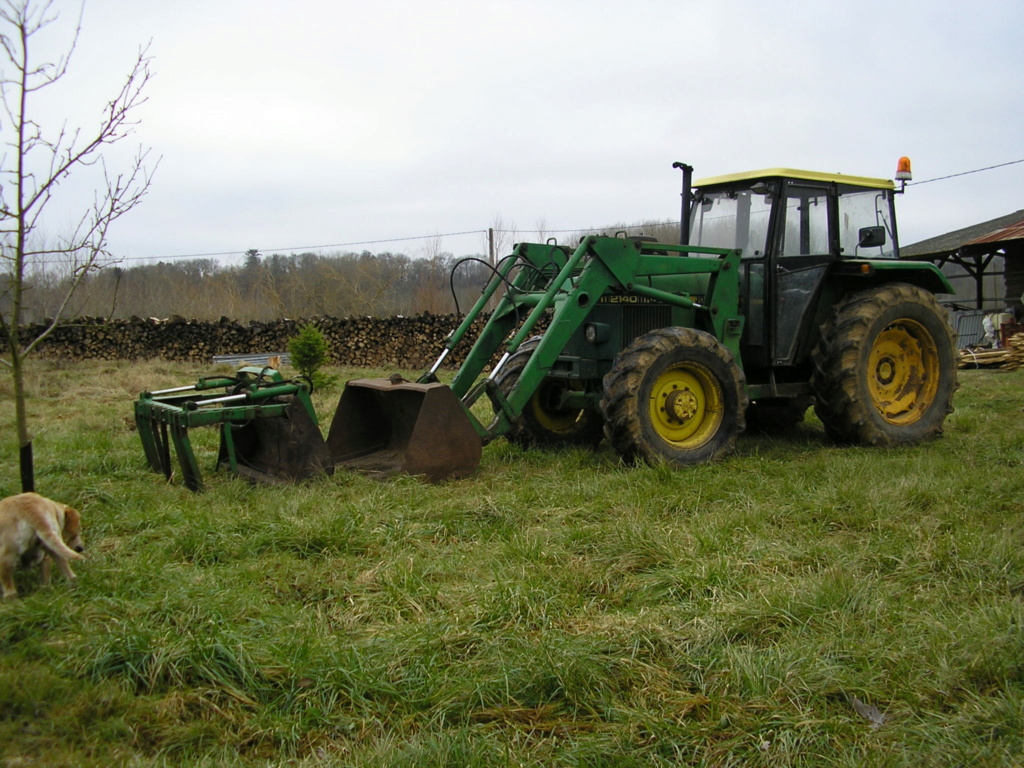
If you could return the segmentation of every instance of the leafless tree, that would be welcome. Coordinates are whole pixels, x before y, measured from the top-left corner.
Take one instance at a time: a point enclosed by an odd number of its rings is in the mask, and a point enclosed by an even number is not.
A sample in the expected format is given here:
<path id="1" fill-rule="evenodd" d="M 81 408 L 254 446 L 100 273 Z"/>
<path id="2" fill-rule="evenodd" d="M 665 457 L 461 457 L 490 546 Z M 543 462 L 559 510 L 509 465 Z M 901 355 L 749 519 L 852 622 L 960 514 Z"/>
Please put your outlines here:
<path id="1" fill-rule="evenodd" d="M 420 250 L 421 256 L 412 267 L 417 279 L 415 294 L 417 304 L 427 312 L 438 314 L 452 311 L 452 303 L 446 289 L 452 254 L 442 251 L 442 239 L 440 235 L 436 235 L 424 243 Z"/>
<path id="2" fill-rule="evenodd" d="M 56 0 L 0 0 L 0 108 L 2 112 L 0 170 L 0 293 L 6 300 L 0 304 L 0 330 L 6 331 L 7 347 L 0 363 L 10 371 L 13 381 L 23 490 L 31 490 L 34 484 L 26 404 L 24 361 L 61 320 L 75 292 L 92 273 L 115 260 L 107 248 L 110 225 L 137 206 L 150 188 L 151 172 L 146 165 L 148 150 L 139 149 L 123 172 L 111 171 L 104 161 L 104 150 L 133 133 L 136 109 L 146 101 L 143 92 L 151 77 L 147 49 L 141 49 L 119 92 L 105 106 L 96 132 L 71 129 L 65 124 L 48 131 L 39 121 L 39 94 L 65 79 L 79 38 L 84 0 L 68 43 L 56 61 L 45 61 L 35 53 L 40 34 L 59 19 Z M 63 294 L 44 333 L 24 342 L 18 333 L 26 306 L 29 268 L 38 263 L 60 262 L 67 271 Z M 55 226 L 47 212 L 61 185 L 72 173 L 93 166 L 103 173 L 90 201 L 83 201 L 68 233 L 57 238 L 52 231 L 44 234 L 44 225 Z"/>

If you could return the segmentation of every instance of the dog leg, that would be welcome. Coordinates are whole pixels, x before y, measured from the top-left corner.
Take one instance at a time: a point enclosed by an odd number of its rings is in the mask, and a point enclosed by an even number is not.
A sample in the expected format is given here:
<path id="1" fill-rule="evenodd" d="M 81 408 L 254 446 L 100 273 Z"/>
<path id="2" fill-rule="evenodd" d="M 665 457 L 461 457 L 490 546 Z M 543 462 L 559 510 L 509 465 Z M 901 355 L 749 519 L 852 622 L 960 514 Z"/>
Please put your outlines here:
<path id="1" fill-rule="evenodd" d="M 65 578 L 73 586 L 77 577 L 73 572 L 68 561 L 62 557 L 53 557 Z M 45 561 L 48 565 L 49 558 Z"/>
<path id="2" fill-rule="evenodd" d="M 0 570 L 0 590 L 2 590 L 2 595 L 0 595 L 3 599 L 16 598 L 18 594 L 13 576 L 13 571 L 5 567 Z"/>

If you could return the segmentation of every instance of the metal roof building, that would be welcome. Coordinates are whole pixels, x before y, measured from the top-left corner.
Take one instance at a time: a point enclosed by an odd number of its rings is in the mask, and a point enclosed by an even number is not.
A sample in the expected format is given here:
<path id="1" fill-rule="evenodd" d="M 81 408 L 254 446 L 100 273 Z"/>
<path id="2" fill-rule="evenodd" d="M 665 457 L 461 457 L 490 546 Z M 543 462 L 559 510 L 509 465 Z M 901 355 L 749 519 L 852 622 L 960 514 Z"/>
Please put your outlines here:
<path id="1" fill-rule="evenodd" d="M 1010 307 L 1022 307 L 1024 288 L 1024 209 L 1014 213 L 902 247 L 899 252 L 902 258 L 934 261 L 947 275 L 958 292 L 952 302 L 962 306 L 970 305 L 979 310 L 995 311 Z"/>

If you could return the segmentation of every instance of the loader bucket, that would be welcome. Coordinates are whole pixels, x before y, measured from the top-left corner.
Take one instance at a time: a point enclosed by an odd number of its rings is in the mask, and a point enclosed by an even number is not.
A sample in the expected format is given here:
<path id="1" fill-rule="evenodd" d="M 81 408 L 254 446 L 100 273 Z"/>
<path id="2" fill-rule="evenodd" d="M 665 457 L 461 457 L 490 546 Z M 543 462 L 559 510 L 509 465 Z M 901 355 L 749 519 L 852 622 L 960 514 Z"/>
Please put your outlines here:
<path id="1" fill-rule="evenodd" d="M 399 473 L 421 476 L 430 483 L 469 475 L 479 466 L 482 450 L 482 442 L 458 399 L 448 386 L 438 383 L 422 384 L 402 381 L 395 383 L 387 379 L 358 379 L 347 382 L 329 431 L 327 445 L 336 466 L 383 476 Z"/>
<path id="2" fill-rule="evenodd" d="M 242 423 L 225 423 L 222 430 L 218 464 L 253 480 L 266 483 L 301 480 L 316 474 L 331 474 L 333 470 L 330 454 L 318 427 L 301 402 L 293 399 L 280 416 L 272 418 L 254 418 Z"/>

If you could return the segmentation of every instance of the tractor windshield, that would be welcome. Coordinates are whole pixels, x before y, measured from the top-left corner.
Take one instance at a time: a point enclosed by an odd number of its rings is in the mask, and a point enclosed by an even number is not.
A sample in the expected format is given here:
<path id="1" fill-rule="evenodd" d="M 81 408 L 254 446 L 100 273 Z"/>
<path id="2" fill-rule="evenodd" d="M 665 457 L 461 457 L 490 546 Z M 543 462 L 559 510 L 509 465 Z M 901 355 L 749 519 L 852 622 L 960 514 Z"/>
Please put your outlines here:
<path id="1" fill-rule="evenodd" d="M 891 190 L 857 188 L 859 187 L 840 187 L 839 206 L 839 235 L 841 254 L 848 257 L 875 258 L 896 258 L 895 243 L 896 239 L 892 224 Z M 884 229 L 884 237 L 879 237 L 880 245 L 876 241 L 869 245 L 865 245 L 864 230 L 879 227 Z"/>
<path id="2" fill-rule="evenodd" d="M 767 194 L 759 194 L 749 190 L 710 192 L 701 194 L 692 207 L 690 245 L 720 248 L 741 248 L 744 257 L 764 256 L 771 211 L 771 197 Z"/>

